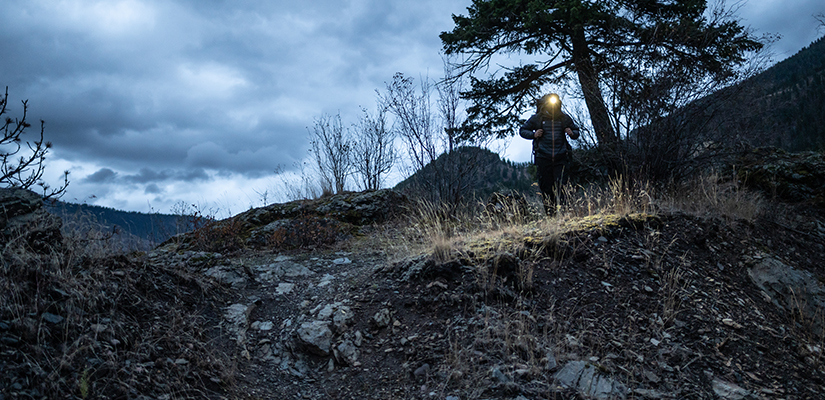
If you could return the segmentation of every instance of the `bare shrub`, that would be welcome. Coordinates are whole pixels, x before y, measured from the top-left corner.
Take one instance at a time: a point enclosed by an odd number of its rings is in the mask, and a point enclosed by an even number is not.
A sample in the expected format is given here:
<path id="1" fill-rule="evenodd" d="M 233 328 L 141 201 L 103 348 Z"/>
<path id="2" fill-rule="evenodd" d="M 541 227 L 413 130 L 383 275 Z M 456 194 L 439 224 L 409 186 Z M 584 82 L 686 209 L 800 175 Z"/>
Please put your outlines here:
<path id="1" fill-rule="evenodd" d="M 44 141 L 45 122 L 41 120 L 40 125 L 39 138 L 32 140 L 23 140 L 27 128 L 32 127 L 27 121 L 28 101 L 22 101 L 22 115 L 18 120 L 3 116 L 7 114 L 8 98 L 8 87 L 6 87 L 5 93 L 0 99 L 0 118 L 3 118 L 0 139 L 0 187 L 14 187 L 28 189 L 38 185 L 41 189 L 44 197 L 55 198 L 60 197 L 65 191 L 68 184 L 68 171 L 63 172 L 63 184 L 56 188 L 51 188 L 42 178 L 45 168 L 45 160 L 52 143 Z"/>

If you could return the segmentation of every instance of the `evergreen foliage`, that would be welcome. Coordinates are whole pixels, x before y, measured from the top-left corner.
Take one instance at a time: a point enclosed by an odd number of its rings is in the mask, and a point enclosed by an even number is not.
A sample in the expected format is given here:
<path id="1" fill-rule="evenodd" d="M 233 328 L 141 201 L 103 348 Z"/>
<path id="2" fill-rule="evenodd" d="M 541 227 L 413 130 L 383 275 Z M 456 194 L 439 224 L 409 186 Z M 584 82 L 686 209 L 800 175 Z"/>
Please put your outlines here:
<path id="1" fill-rule="evenodd" d="M 508 0 L 474 0 L 466 16 L 453 16 L 455 27 L 452 32 L 442 32 L 441 37 L 446 54 L 464 54 L 468 59 L 459 65 L 460 75 L 474 74 L 487 68 L 495 56 L 522 53 L 540 61 L 509 68 L 499 68 L 487 79 L 472 78 L 472 88 L 463 95 L 474 103 L 468 110 L 469 118 L 464 130 L 464 135 L 475 135 L 481 132 L 495 132 L 501 137 L 511 135 L 519 117 L 548 86 L 575 79 L 580 86 L 599 144 L 611 148 L 620 138 L 615 118 L 616 110 L 631 108 L 659 114 L 673 110 L 674 97 L 704 80 L 727 81 L 736 76 L 736 67 L 745 61 L 745 55 L 762 47 L 725 9 L 708 9 L 706 1 L 658 1 Z"/>

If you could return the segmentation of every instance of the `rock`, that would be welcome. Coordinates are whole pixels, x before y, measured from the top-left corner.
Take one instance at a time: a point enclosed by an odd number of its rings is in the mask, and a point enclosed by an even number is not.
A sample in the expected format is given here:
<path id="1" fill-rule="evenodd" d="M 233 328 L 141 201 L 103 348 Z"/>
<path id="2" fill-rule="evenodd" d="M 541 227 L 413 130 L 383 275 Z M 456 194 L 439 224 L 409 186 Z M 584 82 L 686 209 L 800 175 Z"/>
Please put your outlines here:
<path id="1" fill-rule="evenodd" d="M 0 191 L 0 218 L 0 224 L 2 224 L 15 217 L 35 212 L 42 207 L 43 202 L 42 197 L 29 190 L 18 188 L 2 188 Z M 0 225 L 0 227 L 4 227 L 4 225 Z"/>
<path id="2" fill-rule="evenodd" d="M 279 283 L 278 287 L 276 289 L 276 294 L 283 295 L 285 295 L 291 293 L 295 285 L 296 284 L 290 283 Z"/>
<path id="3" fill-rule="evenodd" d="M 332 318 L 333 322 L 336 332 L 340 333 L 343 332 L 347 329 L 347 325 L 354 315 L 350 308 L 347 306 L 342 306 L 334 311 Z"/>
<path id="4" fill-rule="evenodd" d="M 210 268 L 204 272 L 205 275 L 214 278 L 220 283 L 234 287 L 238 287 L 243 285 L 246 283 L 246 279 L 232 267 L 222 265 Z"/>
<path id="5" fill-rule="evenodd" d="M 224 317 L 229 324 L 229 330 L 236 334 L 236 340 L 238 344 L 242 344 L 244 341 L 249 322 L 248 321 L 248 317 L 255 306 L 249 306 L 242 304 L 231 304 L 225 312 Z"/>
<path id="6" fill-rule="evenodd" d="M 265 282 L 270 282 L 279 280 L 285 277 L 293 278 L 304 277 L 314 275 L 314 272 L 305 266 L 301 264 L 291 261 L 289 258 L 279 257 L 269 264 L 258 265 L 252 268 L 258 275 L 258 280 Z"/>
<path id="7" fill-rule="evenodd" d="M 721 380 L 715 377 L 712 382 L 712 389 L 716 395 L 723 399 L 734 400 L 740 400 L 750 396 L 750 391 L 744 389 L 735 384 Z"/>
<path id="8" fill-rule="evenodd" d="M 638 395 L 646 399 L 651 399 L 656 400 L 666 398 L 672 398 L 675 396 L 665 394 L 655 390 L 647 389 L 633 389 L 633 393 Z"/>
<path id="9" fill-rule="evenodd" d="M 358 347 L 361 347 L 363 340 L 363 336 L 361 332 L 360 331 L 356 331 L 354 335 L 354 339 L 353 343 Z"/>
<path id="10" fill-rule="evenodd" d="M 335 311 L 337 304 L 328 304 L 321 308 L 316 317 L 320 320 L 330 320 L 330 319 Z"/>
<path id="11" fill-rule="evenodd" d="M 64 317 L 53 314 L 47 312 L 42 314 L 42 319 L 49 323 L 54 324 L 58 324 L 62 323 L 65 319 Z"/>
<path id="12" fill-rule="evenodd" d="M 357 363 L 359 352 L 358 354 L 358 350 L 351 340 L 345 340 L 336 347 L 335 352 L 335 357 L 337 361 L 349 365 L 353 365 Z"/>
<path id="13" fill-rule="evenodd" d="M 14 237 L 23 240 L 18 240 L 19 243 L 38 253 L 42 253 L 61 248 L 63 244 L 61 229 L 63 221 L 58 217 L 47 212 L 43 205 L 43 200 L 41 196 L 29 190 L 17 188 L 0 188 L 0 242 L 6 242 L 8 238 Z"/>
<path id="14" fill-rule="evenodd" d="M 333 334 L 329 327 L 329 322 L 325 321 L 312 321 L 310 322 L 302 323 L 297 331 L 299 340 L 308 351 L 323 356 L 327 356 L 330 354 L 331 342 Z"/>
<path id="15" fill-rule="evenodd" d="M 379 329 L 384 328 L 389 326 L 391 322 L 391 313 L 389 309 L 383 308 L 376 313 L 372 318 L 372 322 L 375 327 Z"/>
<path id="16" fill-rule="evenodd" d="M 345 257 L 341 258 L 340 258 L 333 260 L 333 264 L 338 265 L 343 265 L 352 263 L 352 262 L 349 258 Z"/>
<path id="17" fill-rule="evenodd" d="M 512 381 L 512 379 L 502 372 L 500 368 L 498 367 L 494 367 L 491 372 L 491 374 L 494 379 L 500 383 L 507 383 Z"/>
<path id="18" fill-rule="evenodd" d="M 551 372 L 556 370 L 558 367 L 557 361 L 552 351 L 548 351 L 546 357 L 547 362 L 546 363 L 546 369 Z"/>
<path id="19" fill-rule="evenodd" d="M 557 373 L 554 376 L 554 381 L 564 388 L 575 388 L 583 397 L 601 400 L 616 399 L 626 399 L 627 388 L 622 384 L 609 377 L 600 374 L 593 365 L 583 361 L 570 361 Z"/>
<path id="20" fill-rule="evenodd" d="M 790 312 L 803 314 L 807 319 L 813 323 L 813 328 L 820 336 L 825 335 L 821 310 L 825 309 L 825 287 L 809 272 L 791 267 L 772 257 L 755 258 L 755 265 L 748 269 L 749 278 L 763 291 L 769 296 L 774 304 Z"/>
<path id="21" fill-rule="evenodd" d="M 334 276 L 329 274 L 325 274 L 321 279 L 319 283 L 318 282 L 318 287 L 323 287 L 328 285 L 333 281 L 335 277 Z"/>
<path id="22" fill-rule="evenodd" d="M 425 363 L 414 371 L 413 374 L 416 380 L 420 381 L 426 378 L 429 374 L 431 368 L 429 364 Z"/>
<path id="23" fill-rule="evenodd" d="M 790 153 L 774 148 L 765 147 L 761 148 L 746 149 L 735 162 L 737 178 L 749 186 L 763 191 L 770 197 L 777 196 L 784 199 L 796 202 L 808 202 L 822 207 L 825 203 L 825 159 L 825 155 L 820 152 L 806 152 Z"/>

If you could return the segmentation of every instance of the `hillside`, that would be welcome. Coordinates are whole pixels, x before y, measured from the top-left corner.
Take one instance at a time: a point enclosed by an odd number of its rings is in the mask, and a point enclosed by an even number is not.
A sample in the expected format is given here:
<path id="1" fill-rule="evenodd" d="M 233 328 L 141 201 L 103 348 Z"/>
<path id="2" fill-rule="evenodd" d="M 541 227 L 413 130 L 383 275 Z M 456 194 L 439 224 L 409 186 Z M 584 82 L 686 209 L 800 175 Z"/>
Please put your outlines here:
<path id="1" fill-rule="evenodd" d="M 468 199 L 487 199 L 493 192 L 510 190 L 527 193 L 534 180 L 529 174 L 529 163 L 515 163 L 503 159 L 497 154 L 488 149 L 471 146 L 457 147 L 452 153 L 444 153 L 435 160 L 408 178 L 398 183 L 394 188 L 399 191 L 419 194 L 423 192 L 429 194 L 445 193 L 454 190 L 458 190 Z"/>
<path id="2" fill-rule="evenodd" d="M 63 219 L 67 228 L 82 230 L 92 230 L 114 234 L 123 244 L 125 249 L 141 249 L 146 250 L 164 241 L 177 234 L 187 232 L 192 229 L 191 223 L 180 216 L 157 213 L 148 214 L 144 213 L 123 211 L 95 205 L 70 203 L 57 201 L 46 204 L 48 211 Z"/>
<path id="3" fill-rule="evenodd" d="M 823 192 L 821 175 L 789 174 L 795 195 L 808 197 L 789 202 L 766 191 L 757 193 L 714 175 L 668 191 L 633 185 L 615 185 L 577 195 L 557 217 L 547 219 L 515 202 L 507 212 L 480 210 L 450 215 L 436 207 L 425 209 L 392 190 L 344 194 L 253 209 L 170 241 L 148 253 L 108 257 L 91 254 L 68 236 L 59 241 L 54 218 L 38 215 L 37 204 L 18 194 L 0 196 L 5 214 L 0 222 L 4 243 L 0 287 L 7 294 L 0 304 L 0 391 L 6 398 L 98 398 L 507 399 L 816 399 L 825 397 L 824 333 L 825 287 L 821 256 L 825 251 L 825 211 L 812 200 Z M 825 166 L 824 155 L 770 153 L 778 167 L 751 165 L 746 173 Z"/>
<path id="4" fill-rule="evenodd" d="M 825 149 L 825 68 L 825 38 L 820 38 L 791 57 L 780 62 L 741 84 L 712 95 L 698 102 L 700 107 L 713 116 L 706 126 L 710 130 L 725 137 L 743 140 L 755 146 L 776 146 L 790 151 L 821 150 Z"/>

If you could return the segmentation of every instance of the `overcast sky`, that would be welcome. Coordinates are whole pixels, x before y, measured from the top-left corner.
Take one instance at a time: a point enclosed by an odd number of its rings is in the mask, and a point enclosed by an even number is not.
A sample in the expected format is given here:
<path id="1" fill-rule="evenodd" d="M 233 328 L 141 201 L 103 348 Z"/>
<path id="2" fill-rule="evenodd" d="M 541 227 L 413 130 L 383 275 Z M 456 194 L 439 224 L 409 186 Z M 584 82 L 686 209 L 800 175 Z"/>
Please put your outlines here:
<path id="1" fill-rule="evenodd" d="M 442 73 L 440 32 L 453 29 L 451 14 L 465 14 L 471 0 L 307 0 L 303 1 L 205 0 L 4 0 L 0 21 L 0 86 L 9 86 L 11 117 L 19 117 L 20 100 L 29 99 L 29 121 L 46 120 L 46 138 L 55 144 L 48 158 L 47 178 L 55 183 L 62 170 L 71 170 L 71 183 L 63 200 L 102 205 L 126 210 L 168 212 L 179 200 L 228 216 L 262 204 L 260 193 L 282 190 L 281 180 L 273 173 L 279 165 L 289 170 L 308 155 L 307 129 L 320 114 L 340 112 L 346 124 L 354 121 L 361 107 L 374 108 L 375 94 L 397 71 L 416 78 L 422 75 L 437 77 Z M 743 23 L 759 34 L 774 33 L 783 37 L 772 46 L 776 61 L 789 57 L 823 33 L 813 15 L 825 13 L 823 0 L 750 0 L 738 11 Z M 503 155 L 516 161 L 529 161 L 529 142 L 516 138 Z"/>

